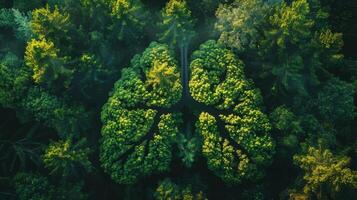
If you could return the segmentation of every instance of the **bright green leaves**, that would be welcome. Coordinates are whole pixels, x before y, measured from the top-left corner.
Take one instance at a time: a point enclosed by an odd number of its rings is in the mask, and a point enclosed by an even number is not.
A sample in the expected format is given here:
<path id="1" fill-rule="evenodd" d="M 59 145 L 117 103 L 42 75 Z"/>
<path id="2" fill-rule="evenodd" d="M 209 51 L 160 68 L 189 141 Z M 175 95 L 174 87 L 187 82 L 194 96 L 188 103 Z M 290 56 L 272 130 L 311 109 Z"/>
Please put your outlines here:
<path id="1" fill-rule="evenodd" d="M 304 179 L 306 183 L 304 187 L 304 192 L 308 194 L 311 193 L 315 193 L 319 199 L 324 199 L 324 192 L 332 193 L 340 191 L 342 187 L 347 185 L 357 189 L 357 171 L 354 171 L 347 167 L 350 162 L 350 158 L 346 157 L 339 157 L 335 156 L 327 149 L 318 149 L 310 147 L 306 155 L 295 156 L 294 159 L 296 162 L 305 173 L 304 175 Z"/>
<path id="2" fill-rule="evenodd" d="M 29 41 L 26 48 L 25 57 L 25 62 L 33 71 L 33 78 L 36 83 L 51 85 L 56 81 L 62 83 L 65 88 L 68 88 L 71 82 L 73 76 L 74 70 L 67 66 L 67 63 L 70 58 L 62 55 L 64 54 L 57 48 L 66 45 L 71 37 L 68 32 L 75 28 L 70 21 L 69 15 L 60 11 L 57 7 L 52 11 L 48 5 L 46 8 L 40 8 L 33 11 L 32 14 L 31 27 L 36 39 Z M 67 44 L 66 48 L 70 48 Z"/>
<path id="3" fill-rule="evenodd" d="M 50 40 L 54 42 L 58 42 L 60 38 L 62 38 L 71 37 L 66 34 L 73 28 L 73 26 L 69 19 L 69 15 L 65 13 L 60 12 L 58 8 L 57 7 L 52 11 L 48 5 L 46 8 L 40 8 L 33 11 L 32 14 L 31 27 L 34 33 L 39 38 L 45 38 Z"/>
<path id="4" fill-rule="evenodd" d="M 342 53 L 341 54 L 341 50 L 343 46 L 343 35 L 340 33 L 335 33 L 330 30 L 330 29 L 326 28 L 318 32 L 315 33 L 316 42 L 321 49 L 322 53 L 321 51 L 322 60 L 325 62 L 333 64 L 338 64 L 344 57 Z"/>
<path id="5" fill-rule="evenodd" d="M 54 43 L 45 39 L 37 40 L 32 39 L 28 44 L 26 48 L 25 57 L 25 61 L 26 65 L 30 67 L 33 71 L 33 78 L 35 83 L 50 84 L 54 81 L 60 78 L 65 78 L 65 85 L 69 85 L 72 72 L 71 70 L 64 68 L 65 58 L 58 57 L 59 49 L 55 48 Z"/>
<path id="6" fill-rule="evenodd" d="M 88 158 L 89 154 L 91 151 L 86 145 L 86 140 L 84 139 L 79 140 L 77 143 L 73 143 L 72 139 L 66 139 L 51 143 L 46 150 L 43 156 L 43 160 L 45 167 L 51 170 L 51 174 L 58 174 L 65 177 L 70 176 L 76 176 L 78 172 L 77 170 L 89 172 L 92 166 Z"/>
<path id="7" fill-rule="evenodd" d="M 191 78 L 189 84 L 191 95 L 196 101 L 210 105 L 216 105 L 222 102 L 219 106 L 221 108 L 229 108 L 233 105 L 234 96 L 238 94 L 240 88 L 245 87 L 244 82 L 239 81 L 242 76 L 243 70 L 242 72 L 243 64 L 234 58 L 234 54 L 228 50 L 221 47 L 214 41 L 211 40 L 201 45 L 200 50 L 193 53 L 193 60 L 190 65 L 191 69 Z M 226 77 L 225 81 L 221 81 L 222 77 Z"/>
<path id="8" fill-rule="evenodd" d="M 160 41 L 162 41 L 173 46 L 181 45 L 187 45 L 194 36 L 195 32 L 193 31 L 194 27 L 194 22 L 191 15 L 191 11 L 188 8 L 185 0 L 170 0 L 165 7 L 161 12 L 162 21 L 160 25 L 162 28 L 163 32 L 160 36 Z"/>
<path id="9" fill-rule="evenodd" d="M 207 113 L 201 113 L 197 125 L 198 131 L 203 138 L 202 153 L 207 159 L 207 162 L 209 169 L 213 170 L 217 176 L 221 177 L 225 181 L 231 183 L 239 183 L 244 176 L 247 175 L 248 170 L 249 158 L 247 158 L 247 155 L 236 149 L 230 145 L 229 141 L 221 137 L 219 131 L 217 127 L 215 118 Z"/>
<path id="10" fill-rule="evenodd" d="M 152 43 L 142 54 L 135 56 L 132 62 L 132 67 L 122 70 L 122 78 L 116 82 L 113 93 L 103 108 L 102 113 L 102 121 L 104 125 L 102 129 L 102 139 L 100 159 L 104 168 L 116 182 L 127 184 L 135 183 L 138 179 L 149 175 L 156 172 L 168 171 L 172 155 L 171 153 L 175 138 L 179 131 L 180 116 L 177 114 L 163 113 L 160 108 L 168 108 L 179 100 L 181 96 L 182 88 L 176 63 L 167 45 L 163 45 L 156 43 Z M 152 106 L 156 108 L 149 108 Z"/>
<path id="11" fill-rule="evenodd" d="M 213 41 L 208 41 L 202 45 L 198 51 L 194 52 L 191 67 L 192 73 L 190 83 L 190 91 L 193 98 L 198 102 L 213 106 L 218 109 L 218 113 L 210 113 L 204 112 L 200 114 L 199 119 L 196 125 L 200 134 L 203 138 L 202 154 L 207 158 L 208 165 L 210 169 L 227 182 L 236 183 L 240 182 L 243 178 L 252 179 L 261 177 L 259 168 L 270 163 L 274 149 L 274 145 L 271 139 L 267 134 L 270 129 L 270 125 L 267 116 L 260 111 L 261 98 L 260 93 L 251 86 L 252 85 L 244 76 L 242 62 L 236 59 L 232 52 Z M 226 110 L 230 110 L 228 114 L 223 114 Z"/>
<path id="12" fill-rule="evenodd" d="M 124 113 L 128 116 L 122 116 L 116 121 L 108 121 L 102 132 L 103 138 L 101 154 L 101 161 L 104 168 L 116 182 L 126 184 L 135 183 L 138 179 L 156 172 L 163 172 L 168 170 L 172 155 L 171 156 L 172 147 L 175 137 L 178 133 L 178 116 L 172 114 L 160 115 L 158 124 L 149 113 L 153 112 L 152 110 L 148 110 L 145 114 L 141 114 L 135 110 L 132 110 Z M 158 126 L 153 130 L 150 128 L 154 126 Z"/>
<path id="13" fill-rule="evenodd" d="M 192 76 L 189 84 L 191 96 L 195 102 L 180 101 L 182 89 L 181 82 L 175 61 L 172 57 L 167 45 L 152 43 L 143 53 L 133 58 L 131 67 L 123 70 L 121 79 L 117 81 L 110 98 L 103 108 L 101 117 L 104 125 L 102 131 L 101 161 L 104 168 L 117 183 L 134 183 L 140 178 L 156 172 L 167 171 L 171 160 L 171 151 L 174 141 L 178 140 L 179 156 L 187 167 L 191 167 L 194 162 L 198 145 L 202 144 L 201 140 L 187 133 L 182 135 L 181 122 L 181 116 L 177 114 L 169 114 L 176 109 L 170 110 L 173 105 L 178 106 L 180 111 L 180 104 L 186 104 L 194 109 L 196 104 L 203 108 L 196 124 L 197 132 L 203 141 L 202 154 L 207 158 L 208 166 L 212 170 L 226 182 L 238 183 L 244 179 L 257 179 L 263 176 L 262 167 L 270 163 L 275 148 L 272 140 L 267 133 L 271 128 L 267 116 L 261 112 L 260 107 L 262 101 L 259 91 L 253 88 L 251 83 L 245 78 L 243 70 L 243 63 L 235 58 L 234 54 L 214 41 L 208 41 L 202 45 L 198 51 L 194 52 L 191 67 Z"/>
<path id="14" fill-rule="evenodd" d="M 145 79 L 144 88 L 145 86 L 147 92 L 141 93 L 146 101 L 148 106 L 159 106 L 168 107 L 172 105 L 178 101 L 181 97 L 182 93 L 182 88 L 180 75 L 178 69 L 176 62 L 173 58 L 173 53 L 169 49 L 167 45 L 164 45 L 153 42 L 143 53 L 141 56 L 136 56 L 132 61 L 132 66 L 137 70 L 142 70 L 146 77 L 141 77 L 141 79 Z"/>
<path id="15" fill-rule="evenodd" d="M 276 39 L 277 45 L 281 48 L 287 48 L 288 43 L 306 45 L 302 43 L 302 39 L 309 39 L 310 35 L 310 28 L 314 25 L 314 21 L 310 18 L 309 13 L 310 15 L 310 9 L 309 4 L 307 0 L 300 0 L 296 1 L 293 1 L 290 6 L 286 3 L 282 3 L 282 4 L 274 15 L 270 17 L 271 24 L 275 27 L 281 31 L 273 32 L 269 32 L 277 37 L 277 41 Z"/>
<path id="16" fill-rule="evenodd" d="M 168 89 L 172 87 L 175 82 L 175 81 L 179 79 L 179 74 L 177 71 L 175 74 L 175 68 L 171 67 L 168 67 L 168 63 L 161 63 L 158 61 L 154 61 L 154 65 L 152 69 L 147 73 L 147 81 L 148 85 L 155 89 L 160 88 Z"/>

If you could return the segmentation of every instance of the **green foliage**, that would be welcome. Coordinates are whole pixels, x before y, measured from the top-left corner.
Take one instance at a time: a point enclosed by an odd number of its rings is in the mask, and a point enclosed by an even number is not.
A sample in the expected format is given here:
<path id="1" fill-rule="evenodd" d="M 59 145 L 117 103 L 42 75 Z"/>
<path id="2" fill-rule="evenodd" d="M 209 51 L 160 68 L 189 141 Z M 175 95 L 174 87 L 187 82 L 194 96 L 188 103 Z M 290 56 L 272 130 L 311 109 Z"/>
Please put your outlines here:
<path id="1" fill-rule="evenodd" d="M 279 106 L 272 112 L 270 117 L 271 119 L 272 124 L 274 128 L 280 131 L 285 135 L 292 134 L 298 134 L 302 133 L 302 129 L 300 120 L 298 119 L 296 115 L 292 112 L 285 106 Z"/>
<path id="2" fill-rule="evenodd" d="M 309 147 L 307 154 L 303 155 L 295 156 L 294 159 L 301 169 L 303 169 L 305 173 L 303 178 L 306 182 L 304 189 L 304 193 L 315 193 L 319 199 L 325 198 L 322 194 L 323 190 L 331 194 L 340 191 L 342 187 L 347 185 L 352 187 L 357 188 L 357 172 L 352 170 L 347 167 L 350 162 L 350 158 L 344 157 L 335 156 L 327 149 L 323 150 L 322 148 L 317 149 L 313 147 Z"/>
<path id="3" fill-rule="evenodd" d="M 12 26 L 14 23 L 14 19 L 13 14 L 11 9 L 1 8 L 0 11 L 0 25 L 1 27 L 8 26 Z"/>
<path id="4" fill-rule="evenodd" d="M 15 174 L 20 170 L 24 170 L 28 167 L 33 165 L 40 166 L 41 162 L 40 154 L 44 146 L 40 142 L 38 136 L 40 132 L 39 124 L 33 124 L 30 128 L 25 125 L 21 125 L 14 131 L 10 128 L 12 124 L 15 120 L 12 119 L 6 122 L 2 122 L 0 125 L 0 149 L 1 153 L 0 160 L 0 177 L 9 177 Z"/>
<path id="5" fill-rule="evenodd" d="M 339 122 L 347 121 L 353 119 L 356 115 L 356 109 L 354 101 L 354 96 L 355 92 L 353 86 L 345 82 L 335 78 L 328 81 L 317 95 L 316 105 L 320 114 L 323 119 L 334 124 L 336 124 Z"/>
<path id="6" fill-rule="evenodd" d="M 207 199 L 201 190 L 196 193 L 193 192 L 191 186 L 181 186 L 174 183 L 169 179 L 164 179 L 166 180 L 161 181 L 156 189 L 156 190 L 154 194 L 156 200 L 207 200 Z"/>
<path id="7" fill-rule="evenodd" d="M 79 106 L 70 106 L 62 99 L 50 94 L 42 89 L 37 87 L 32 87 L 34 88 L 29 89 L 27 96 L 24 97 L 21 102 L 20 110 L 25 111 L 24 115 L 33 116 L 36 121 L 42 122 L 46 125 L 50 127 L 55 128 L 59 136 L 63 138 L 69 136 L 74 137 L 78 137 L 80 132 L 85 130 L 87 127 L 89 118 L 89 114 L 85 111 L 83 107 Z"/>
<path id="8" fill-rule="evenodd" d="M 270 163 L 274 149 L 274 145 L 268 133 L 271 128 L 267 116 L 261 112 L 260 108 L 261 100 L 260 94 L 245 77 L 244 75 L 242 62 L 235 58 L 234 54 L 213 41 L 208 41 L 202 45 L 198 51 L 194 52 L 191 64 L 192 77 L 190 81 L 191 94 L 194 99 L 207 105 L 213 105 L 220 110 L 232 109 L 232 113 L 228 115 L 221 114 L 217 116 L 219 119 L 206 112 L 202 112 L 196 125 L 200 134 L 203 138 L 202 154 L 207 158 L 208 167 L 224 180 L 228 182 L 239 183 L 243 178 L 252 179 L 256 179 L 260 178 L 262 174 L 261 167 Z M 227 135 L 223 136 L 217 125 L 217 119 L 225 123 L 224 127 L 227 131 Z"/>
<path id="9" fill-rule="evenodd" d="M 1 9 L 0 12 L 0 18 L 1 22 L 0 23 L 0 27 L 10 27 L 14 30 L 16 38 L 25 42 L 31 37 L 32 33 L 30 25 L 30 21 L 29 16 L 23 13 L 16 9 Z"/>
<path id="10" fill-rule="evenodd" d="M 356 4 L 353 0 L 159 0 L 0 0 L 0 199 L 87 199 L 181 199 L 207 199 L 203 192 L 213 199 L 354 199 L 357 194 L 356 183 L 356 145 L 354 132 L 357 128 L 355 108 L 357 68 L 355 56 Z M 308 149 L 308 153 L 295 157 L 295 161 L 305 172 L 300 178 L 298 168 L 292 164 L 294 154 Z M 313 149 L 319 143 L 335 151 L 336 157 L 329 150 Z M 19 173 L 12 186 L 11 181 L 18 172 L 39 172 L 48 174 Z M 111 179 L 100 171 L 91 170 L 99 164 Z M 163 180 L 155 190 L 157 180 Z M 89 195 L 83 195 L 83 186 Z M 164 44 L 154 42 L 155 38 Z M 305 192 L 301 189 L 305 185 Z"/>
<path id="11" fill-rule="evenodd" d="M 52 11 L 49 6 L 46 7 L 37 9 L 32 12 L 31 27 L 34 33 L 37 37 L 41 39 L 46 38 L 57 44 L 59 44 L 60 39 L 69 39 L 65 37 L 71 37 L 67 34 L 73 26 L 70 21 L 70 16 L 66 13 L 61 13 L 57 7 Z"/>
<path id="12" fill-rule="evenodd" d="M 49 200 L 47 199 L 56 200 L 82 200 L 87 199 L 87 195 L 82 192 L 82 183 L 77 183 L 61 182 L 57 185 L 51 184 L 47 178 L 40 175 L 24 173 L 20 173 L 15 176 L 14 181 L 17 196 L 21 200 Z"/>
<path id="13" fill-rule="evenodd" d="M 86 145 L 86 140 L 87 139 L 83 138 L 74 144 L 73 143 L 72 139 L 60 140 L 61 141 L 51 143 L 46 150 L 43 156 L 43 160 L 45 167 L 51 170 L 51 174 L 58 174 L 65 177 L 70 176 L 77 176 L 75 175 L 82 171 L 90 172 L 92 167 L 88 157 L 91 151 Z"/>
<path id="14" fill-rule="evenodd" d="M 5 56 L 1 61 L 0 66 L 0 77 L 1 75 L 0 84 L 0 104 L 5 107 L 15 107 L 19 102 L 26 94 L 31 78 L 30 71 L 23 67 L 22 61 L 13 53 L 9 52 Z"/>
<path id="15" fill-rule="evenodd" d="M 43 2 L 42 0 L 33 0 L 29 1 L 25 0 L 13 0 L 13 7 L 20 10 L 21 11 L 29 11 L 41 6 L 42 6 Z"/>
<path id="16" fill-rule="evenodd" d="M 156 43 L 152 43 L 142 54 L 134 57 L 131 67 L 123 70 L 121 79 L 116 82 L 114 89 L 108 101 L 103 107 L 101 116 L 103 124 L 102 133 L 102 139 L 100 159 L 103 167 L 111 176 L 116 182 L 128 184 L 136 182 L 140 178 L 156 172 L 168 171 L 172 155 L 171 150 L 178 131 L 178 127 L 180 120 L 179 115 L 170 113 L 164 114 L 149 106 L 165 107 L 169 107 L 180 99 L 181 91 L 180 78 L 177 73 L 176 61 L 172 58 L 167 46 Z M 152 80 L 149 75 L 151 71 L 156 70 L 157 65 L 162 65 L 167 66 L 165 70 L 178 75 L 174 75 L 170 78 L 158 79 L 156 86 L 152 85 Z M 165 84 L 173 87 L 156 87 Z M 134 108 L 137 106 L 144 106 L 144 108 Z"/>
<path id="17" fill-rule="evenodd" d="M 186 136 L 183 134 L 178 134 L 176 139 L 177 141 L 178 151 L 179 149 L 178 155 L 181 159 L 185 166 L 189 168 L 192 167 L 192 166 L 195 161 L 197 156 L 200 149 L 200 142 L 198 137 L 197 136 L 189 137 L 191 136 Z"/>
<path id="18" fill-rule="evenodd" d="M 114 23 L 111 29 L 116 33 L 119 40 L 126 39 L 124 38 L 134 41 L 142 37 L 141 34 L 147 22 L 146 20 L 149 16 L 142 4 L 140 0 L 109 0 L 108 3 L 111 10 L 111 16 L 113 17 Z"/>
<path id="19" fill-rule="evenodd" d="M 289 147 L 295 150 L 298 147 L 299 143 L 299 138 L 301 138 L 304 134 L 304 130 L 300 119 L 288 108 L 284 105 L 280 106 L 273 110 L 273 111 L 270 115 L 271 122 L 273 128 L 276 132 L 279 137 L 278 143 L 279 143 L 286 147 Z"/>
<path id="20" fill-rule="evenodd" d="M 31 38 L 32 34 L 32 31 L 30 25 L 30 21 L 29 16 L 26 15 L 15 9 L 13 9 L 14 20 L 16 29 L 16 37 L 21 40 L 26 41 L 27 41 Z"/>
<path id="21" fill-rule="evenodd" d="M 137 91 L 147 102 L 146 104 L 149 106 L 159 106 L 168 107 L 172 105 L 178 101 L 181 97 L 182 88 L 180 76 L 177 65 L 172 53 L 167 45 L 160 44 L 155 42 L 153 42 L 142 54 L 141 56 L 138 55 L 134 57 L 131 63 L 134 69 L 138 72 L 142 71 L 145 75 L 145 83 L 137 83 L 138 85 L 134 87 L 143 87 L 147 91 Z"/>
<path id="22" fill-rule="evenodd" d="M 160 25 L 163 31 L 160 35 L 160 41 L 165 42 L 173 46 L 182 45 L 180 46 L 187 45 L 190 41 L 194 37 L 195 33 L 193 30 L 194 26 L 194 20 L 192 19 L 191 12 L 188 8 L 185 0 L 171 0 L 167 2 L 165 7 L 161 12 L 162 21 Z"/>
<path id="23" fill-rule="evenodd" d="M 266 2 L 262 0 L 236 0 L 230 4 L 220 4 L 220 5 L 216 12 L 217 20 L 215 27 L 220 33 L 219 42 L 223 43 L 230 47 L 237 49 L 238 51 L 242 51 L 246 49 L 246 47 L 253 48 L 257 48 L 257 39 L 261 37 L 261 30 L 264 25 L 266 16 L 269 8 Z"/>
<path id="24" fill-rule="evenodd" d="M 26 65 L 32 69 L 33 73 L 33 78 L 36 84 L 37 83 L 47 84 L 51 85 L 55 81 L 60 78 L 64 79 L 65 86 L 68 86 L 71 80 L 72 70 L 66 69 L 64 65 L 66 58 L 59 57 L 59 51 L 54 45 L 54 43 L 45 39 L 38 40 L 32 39 L 28 44 L 26 48 L 25 57 L 25 61 Z"/>

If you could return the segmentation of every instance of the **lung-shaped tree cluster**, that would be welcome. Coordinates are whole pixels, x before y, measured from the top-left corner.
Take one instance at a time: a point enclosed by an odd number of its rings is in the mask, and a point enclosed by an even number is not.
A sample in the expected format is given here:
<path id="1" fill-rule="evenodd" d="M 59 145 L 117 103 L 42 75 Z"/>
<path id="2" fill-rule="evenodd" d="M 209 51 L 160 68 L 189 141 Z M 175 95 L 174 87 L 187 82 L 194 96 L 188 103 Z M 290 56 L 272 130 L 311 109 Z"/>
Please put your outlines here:
<path id="1" fill-rule="evenodd" d="M 268 134 L 270 126 L 267 116 L 259 109 L 262 99 L 258 90 L 254 89 L 251 82 L 245 78 L 243 70 L 243 63 L 236 58 L 233 53 L 214 41 L 209 41 L 200 46 L 199 50 L 193 53 L 193 60 L 190 67 L 191 77 L 189 83 L 182 80 L 175 59 L 168 46 L 154 42 L 140 55 L 136 55 L 133 59 L 130 67 L 123 70 L 121 79 L 117 81 L 108 101 L 103 107 L 101 119 L 104 125 L 102 129 L 101 160 L 103 168 L 119 183 L 135 183 L 140 177 L 144 177 L 156 172 L 168 171 L 171 161 L 176 137 L 186 131 L 184 123 L 186 118 L 182 110 L 186 108 L 197 117 L 196 130 L 202 140 L 202 155 L 207 158 L 208 167 L 226 182 L 238 183 L 243 179 L 259 179 L 263 173 L 261 167 L 270 163 L 274 149 L 274 145 Z M 189 84 L 190 94 L 185 96 L 183 90 Z"/>
<path id="2" fill-rule="evenodd" d="M 274 145 L 268 133 L 271 128 L 267 116 L 260 110 L 260 106 L 262 99 L 260 94 L 244 76 L 243 67 L 243 63 L 235 58 L 234 54 L 213 41 L 208 41 L 200 47 L 198 51 L 194 52 L 191 64 L 192 76 L 189 85 L 191 94 L 194 100 L 205 105 L 199 117 L 197 124 L 198 131 L 203 138 L 202 153 L 207 159 L 208 167 L 227 182 L 235 183 L 240 182 L 242 178 L 253 179 L 261 178 L 262 172 L 261 167 L 270 163 L 273 153 Z"/>
<path id="3" fill-rule="evenodd" d="M 179 118 L 178 114 L 166 112 L 159 108 L 167 108 L 174 104 L 180 100 L 182 88 L 177 64 L 167 46 L 156 43 L 152 43 L 149 48 L 140 55 L 135 56 L 131 63 L 131 67 L 127 68 L 122 71 L 122 78 L 115 83 L 114 90 L 109 100 L 105 105 L 102 112 L 102 120 L 104 124 L 102 131 L 103 138 L 101 148 L 101 154 L 100 158 L 105 171 L 111 174 L 112 178 L 119 183 L 133 183 L 140 177 L 144 175 L 148 175 L 154 172 L 168 170 L 172 155 L 171 151 L 174 140 L 179 130 Z"/>

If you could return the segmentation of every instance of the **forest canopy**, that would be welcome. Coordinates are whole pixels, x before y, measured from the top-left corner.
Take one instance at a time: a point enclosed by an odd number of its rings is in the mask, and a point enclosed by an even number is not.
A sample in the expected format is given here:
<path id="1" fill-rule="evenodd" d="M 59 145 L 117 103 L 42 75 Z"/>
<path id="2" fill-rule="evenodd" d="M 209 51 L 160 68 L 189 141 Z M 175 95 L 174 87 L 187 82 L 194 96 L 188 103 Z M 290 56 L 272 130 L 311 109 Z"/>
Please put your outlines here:
<path id="1" fill-rule="evenodd" d="M 160 0 L 0 0 L 0 199 L 38 200 L 125 199 L 187 200 L 224 199 L 260 200 L 269 199 L 308 200 L 335 200 L 354 199 L 357 195 L 357 47 L 357 2 L 353 0 Z"/>

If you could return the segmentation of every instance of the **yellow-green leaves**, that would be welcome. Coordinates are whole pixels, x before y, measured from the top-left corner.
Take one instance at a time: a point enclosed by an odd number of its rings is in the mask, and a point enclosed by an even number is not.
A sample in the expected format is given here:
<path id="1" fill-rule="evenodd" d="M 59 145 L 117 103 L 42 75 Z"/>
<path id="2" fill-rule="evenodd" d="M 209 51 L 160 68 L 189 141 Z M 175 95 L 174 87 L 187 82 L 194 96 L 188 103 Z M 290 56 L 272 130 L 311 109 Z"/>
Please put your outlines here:
<path id="1" fill-rule="evenodd" d="M 78 175 L 76 170 L 82 169 L 88 172 L 92 169 L 91 164 L 88 158 L 90 150 L 86 145 L 86 140 L 82 139 L 74 144 L 70 138 L 65 140 L 59 140 L 61 141 L 51 143 L 46 150 L 43 156 L 43 160 L 44 164 L 51 172 L 51 173 L 55 173 L 60 175 L 66 177 L 71 175 L 74 176 Z"/>
<path id="2" fill-rule="evenodd" d="M 25 55 L 25 61 L 26 65 L 30 67 L 33 71 L 33 78 L 36 83 L 42 83 L 46 81 L 53 81 L 59 78 L 59 72 L 61 72 L 61 68 L 63 68 L 64 60 L 63 58 L 59 58 L 58 55 L 59 49 L 55 48 L 54 43 L 45 39 L 38 40 L 32 39 L 28 44 L 26 48 Z M 70 71 L 62 71 L 66 74 L 70 74 Z"/>
<path id="3" fill-rule="evenodd" d="M 108 4 L 109 8 L 111 11 L 111 15 L 114 19 L 114 23 L 112 27 L 113 31 L 116 31 L 118 39 L 130 38 L 134 40 L 133 41 L 143 36 L 141 34 L 143 29 L 147 22 L 148 14 L 144 8 L 140 0 L 109 0 L 107 4 Z"/>
<path id="4" fill-rule="evenodd" d="M 199 133 L 203 139 L 202 153 L 207 159 L 208 167 L 212 170 L 226 182 L 237 183 L 244 179 L 258 179 L 263 175 L 261 168 L 271 162 L 273 151 L 274 153 L 274 144 L 268 133 L 271 128 L 267 116 L 260 110 L 261 98 L 259 91 L 253 88 L 249 80 L 246 79 L 243 70 L 243 63 L 235 57 L 233 53 L 214 41 L 208 41 L 202 45 L 198 51 L 194 52 L 191 64 L 191 70 L 190 91 L 193 98 L 199 102 L 216 108 L 217 113 L 202 112 L 196 125 Z M 229 114 L 223 114 L 226 110 Z"/>
<path id="5" fill-rule="evenodd" d="M 178 68 L 177 63 L 173 56 L 173 54 L 170 50 L 168 46 L 154 42 L 140 55 L 136 56 L 132 61 L 132 65 L 134 69 L 138 70 L 142 70 L 145 76 L 140 78 L 145 80 L 144 84 L 146 92 L 145 93 L 141 93 L 147 103 L 145 104 L 152 106 L 159 106 L 168 107 L 174 104 L 181 98 L 182 92 L 181 77 Z"/>
<path id="6" fill-rule="evenodd" d="M 65 37 L 68 32 L 72 27 L 73 25 L 70 23 L 68 14 L 59 11 L 59 10 L 56 6 L 54 10 L 51 10 L 48 5 L 47 7 L 34 10 L 32 13 L 31 27 L 33 31 L 37 36 L 39 38 L 45 38 L 53 40 L 57 40 L 58 36 L 62 37 L 61 38 Z"/>
<path id="7" fill-rule="evenodd" d="M 171 67 L 168 66 L 168 63 L 161 63 L 158 61 L 154 61 L 154 65 L 148 72 L 146 76 L 147 78 L 147 83 L 148 85 L 153 87 L 154 88 L 161 88 L 159 87 L 166 88 L 171 88 L 175 82 L 175 81 L 179 79 L 180 75 L 177 71 L 175 73 L 175 68 Z"/>
<path id="8" fill-rule="evenodd" d="M 170 180 L 171 179 L 163 179 L 165 180 L 161 181 L 156 189 L 154 194 L 155 200 L 207 200 L 207 199 L 202 191 L 196 191 L 198 192 L 193 191 L 192 186 L 190 185 L 178 185 Z"/>
<path id="9" fill-rule="evenodd" d="M 339 157 L 334 155 L 327 149 L 317 149 L 313 147 L 310 147 L 306 155 L 295 156 L 294 159 L 296 162 L 305 173 L 304 175 L 304 179 L 306 182 L 304 188 L 304 193 L 315 193 L 321 200 L 323 193 L 326 189 L 330 193 L 338 192 L 344 186 L 350 186 L 357 189 L 357 171 L 351 170 L 348 166 L 350 162 L 350 158 L 346 157 Z"/>
<path id="10" fill-rule="evenodd" d="M 182 89 L 180 78 L 176 63 L 167 45 L 153 43 L 140 55 L 136 55 L 131 63 L 131 67 L 127 68 L 122 71 L 122 77 L 115 84 L 114 90 L 111 95 L 107 103 L 103 106 L 101 117 L 103 123 L 102 134 L 102 139 L 100 159 L 104 169 L 116 182 L 124 184 L 131 184 L 136 182 L 141 178 L 156 172 L 168 171 L 172 156 L 172 151 L 174 140 L 179 132 L 180 115 L 172 113 L 164 113 L 160 112 L 160 108 L 168 108 L 180 100 Z"/>
<path id="11" fill-rule="evenodd" d="M 194 22 L 191 15 L 191 11 L 188 8 L 185 0 L 169 0 L 166 5 L 161 12 L 162 21 L 159 25 L 161 26 L 163 31 L 160 35 L 160 41 L 166 42 L 168 44 L 172 46 L 181 45 L 185 45 L 194 37 L 195 33 L 193 30 L 194 26 Z"/>
<path id="12" fill-rule="evenodd" d="M 260 30 L 262 25 L 264 25 L 264 20 L 268 13 L 268 6 L 264 1 L 260 0 L 236 0 L 231 4 L 221 4 L 216 12 L 217 20 L 215 27 L 220 33 L 219 42 L 220 42 L 230 47 L 232 47 L 240 51 L 244 51 L 247 47 L 252 48 L 257 48 L 257 40 L 260 36 Z"/>
<path id="13" fill-rule="evenodd" d="M 310 19 L 309 13 L 310 15 L 310 9 L 309 4 L 307 0 L 300 0 L 291 2 L 293 3 L 289 7 L 286 3 L 282 3 L 277 12 L 272 16 L 270 18 L 272 25 L 279 27 L 281 35 L 279 40 L 278 38 L 278 46 L 285 47 L 285 41 L 288 37 L 290 42 L 296 44 L 302 41 L 300 38 L 307 38 L 311 35 L 309 29 L 314 25 L 314 21 Z"/>

